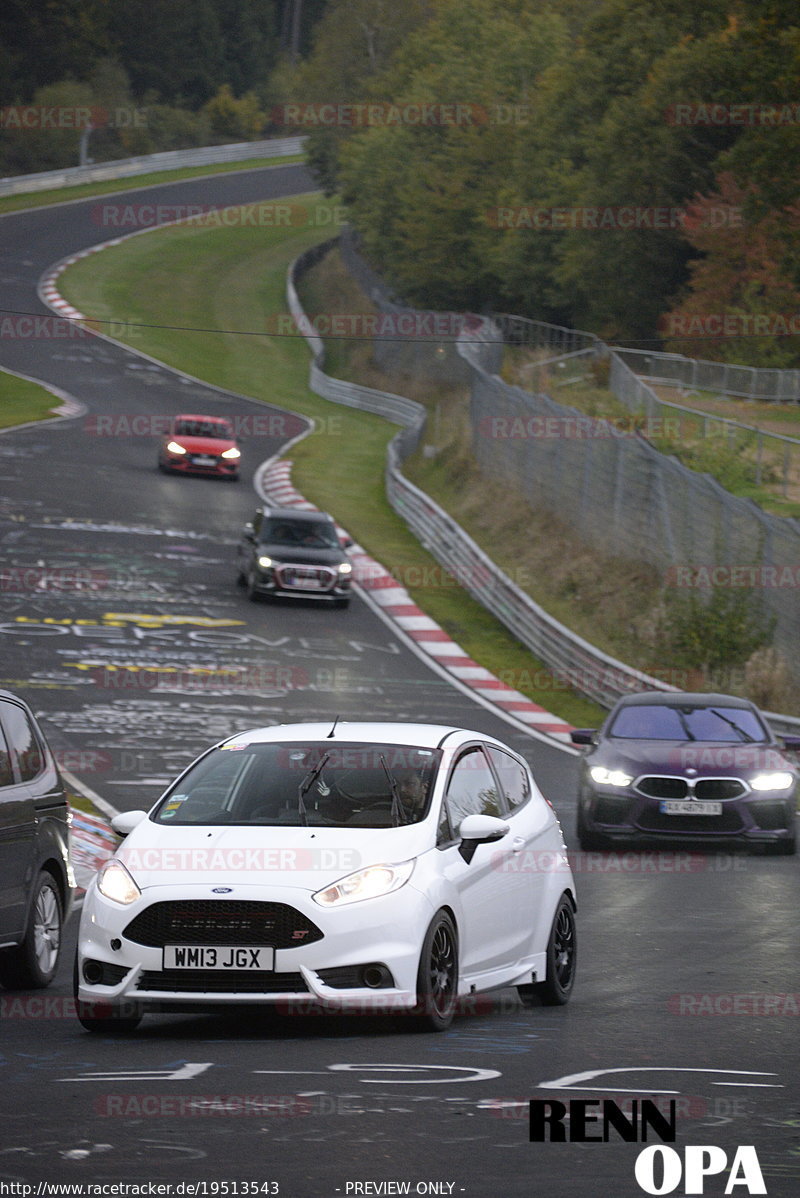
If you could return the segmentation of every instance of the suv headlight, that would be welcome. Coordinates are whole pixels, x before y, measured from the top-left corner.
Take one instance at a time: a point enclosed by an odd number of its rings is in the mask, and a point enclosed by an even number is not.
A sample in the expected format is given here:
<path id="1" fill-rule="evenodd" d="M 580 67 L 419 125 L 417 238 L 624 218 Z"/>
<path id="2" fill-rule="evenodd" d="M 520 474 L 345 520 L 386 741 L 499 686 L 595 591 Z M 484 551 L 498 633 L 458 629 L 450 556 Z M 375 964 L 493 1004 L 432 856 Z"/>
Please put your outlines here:
<path id="1" fill-rule="evenodd" d="M 273 565 L 273 560 L 268 556 L 264 555 L 258 557 L 257 562 L 258 566 L 262 569 L 270 569 Z"/>
<path id="2" fill-rule="evenodd" d="M 338 572 L 343 575 L 349 575 L 352 571 L 352 564 L 349 562 L 341 562 L 338 567 Z"/>
<path id="3" fill-rule="evenodd" d="M 413 859 L 399 864 L 382 864 L 371 866 L 348 875 L 332 885 L 312 895 L 315 902 L 325 907 L 340 906 L 386 895 L 402 887 L 412 874 L 415 863 Z"/>
<path id="4" fill-rule="evenodd" d="M 141 897 L 141 892 L 128 871 L 120 861 L 113 858 L 104 864 L 99 873 L 97 883 L 100 893 L 113 901 L 127 906 Z"/>

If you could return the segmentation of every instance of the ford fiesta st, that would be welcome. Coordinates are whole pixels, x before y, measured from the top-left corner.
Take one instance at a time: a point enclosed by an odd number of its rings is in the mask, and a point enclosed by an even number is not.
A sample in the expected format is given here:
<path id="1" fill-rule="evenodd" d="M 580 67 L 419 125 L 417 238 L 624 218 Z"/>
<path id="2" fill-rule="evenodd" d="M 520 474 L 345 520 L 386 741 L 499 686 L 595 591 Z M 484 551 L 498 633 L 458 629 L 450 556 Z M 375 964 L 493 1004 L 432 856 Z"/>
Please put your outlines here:
<path id="1" fill-rule="evenodd" d="M 230 421 L 223 417 L 195 415 L 179 415 L 173 419 L 169 430 L 162 440 L 158 458 L 159 467 L 162 471 L 219 476 L 233 480 L 238 479 L 241 452 Z"/>
<path id="2" fill-rule="evenodd" d="M 575 888 L 554 808 L 541 795 L 524 760 L 500 742 L 460 728 L 401 723 L 291 724 L 248 731 L 214 746 L 177 778 L 151 811 L 116 816 L 113 827 L 127 838 L 88 888 L 82 912 L 75 972 L 78 1017 L 88 1030 L 132 1030 L 145 1012 L 197 1011 L 251 1003 L 288 1012 L 316 1010 L 417 1016 L 414 1022 L 439 1031 L 450 1024 L 460 997 L 513 985 L 526 1005 L 566 1003 L 574 984 L 576 959 Z"/>
<path id="3" fill-rule="evenodd" d="M 572 742 L 589 746 L 581 765 L 576 835 L 585 850 L 607 848 L 612 842 L 661 839 L 761 846 L 786 855 L 796 853 L 796 811 L 798 772 L 783 750 L 800 748 L 800 737 L 775 738 L 759 711 L 747 699 L 708 693 L 648 692 L 625 696 L 616 705 L 599 731 L 589 729 L 573 730 Z"/>

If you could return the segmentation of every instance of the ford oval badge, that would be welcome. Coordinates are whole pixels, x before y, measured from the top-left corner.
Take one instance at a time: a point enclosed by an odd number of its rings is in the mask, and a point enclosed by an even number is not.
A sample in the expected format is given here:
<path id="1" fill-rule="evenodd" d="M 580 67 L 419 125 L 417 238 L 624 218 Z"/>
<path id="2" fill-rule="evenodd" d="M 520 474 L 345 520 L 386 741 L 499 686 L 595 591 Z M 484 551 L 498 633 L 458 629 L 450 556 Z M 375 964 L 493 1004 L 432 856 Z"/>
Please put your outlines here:
<path id="1" fill-rule="evenodd" d="M 212 893 L 219 894 L 226 894 L 232 892 L 232 888 L 228 887 L 217 887 L 212 889 Z"/>

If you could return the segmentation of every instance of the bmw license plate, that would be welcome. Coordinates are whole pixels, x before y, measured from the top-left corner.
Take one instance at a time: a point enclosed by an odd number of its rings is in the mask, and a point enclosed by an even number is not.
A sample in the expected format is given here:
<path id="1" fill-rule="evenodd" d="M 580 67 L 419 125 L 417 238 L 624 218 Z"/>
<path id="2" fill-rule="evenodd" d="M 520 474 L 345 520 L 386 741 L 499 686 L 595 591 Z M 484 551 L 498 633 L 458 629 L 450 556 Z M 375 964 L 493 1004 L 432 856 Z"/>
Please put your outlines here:
<path id="1" fill-rule="evenodd" d="M 709 816 L 722 815 L 722 803 L 717 801 L 689 800 L 665 800 L 660 803 L 660 811 L 664 814 L 672 815 Z"/>
<path id="2" fill-rule="evenodd" d="M 204 970 L 273 971 L 275 951 L 273 947 L 203 946 L 188 946 L 168 945 L 163 948 L 163 969 L 195 969 Z"/>

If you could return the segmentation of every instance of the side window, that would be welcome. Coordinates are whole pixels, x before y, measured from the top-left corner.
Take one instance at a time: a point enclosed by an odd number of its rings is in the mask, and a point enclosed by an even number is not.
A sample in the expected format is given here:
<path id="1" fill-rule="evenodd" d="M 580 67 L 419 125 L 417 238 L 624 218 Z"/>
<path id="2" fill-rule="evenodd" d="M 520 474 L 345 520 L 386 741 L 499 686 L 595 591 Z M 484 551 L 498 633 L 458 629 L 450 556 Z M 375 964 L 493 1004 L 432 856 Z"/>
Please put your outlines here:
<path id="1" fill-rule="evenodd" d="M 5 787 L 14 784 L 14 777 L 12 764 L 10 754 L 2 729 L 0 729 L 0 787 Z"/>
<path id="2" fill-rule="evenodd" d="M 488 762 L 482 750 L 478 748 L 466 751 L 455 766 L 449 781 L 446 798 L 451 824 L 455 833 L 466 816 L 473 814 L 485 814 L 499 817 L 502 813 L 495 779 Z"/>
<path id="3" fill-rule="evenodd" d="M 500 780 L 501 788 L 511 813 L 525 804 L 531 796 L 531 790 L 527 771 L 522 764 L 503 751 L 487 745 L 489 755 Z"/>
<path id="4" fill-rule="evenodd" d="M 11 748 L 16 755 L 23 782 L 36 777 L 44 767 L 44 761 L 37 737 L 25 712 L 15 704 L 3 704 L 3 718 L 6 731 Z"/>
<path id="5" fill-rule="evenodd" d="M 261 509 L 257 509 L 253 517 L 252 524 L 255 537 L 259 540 L 263 519 L 263 513 Z"/>

